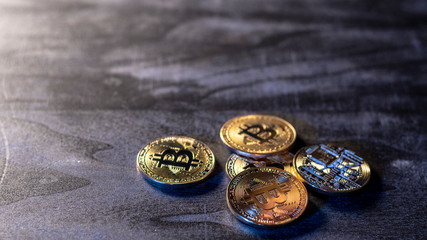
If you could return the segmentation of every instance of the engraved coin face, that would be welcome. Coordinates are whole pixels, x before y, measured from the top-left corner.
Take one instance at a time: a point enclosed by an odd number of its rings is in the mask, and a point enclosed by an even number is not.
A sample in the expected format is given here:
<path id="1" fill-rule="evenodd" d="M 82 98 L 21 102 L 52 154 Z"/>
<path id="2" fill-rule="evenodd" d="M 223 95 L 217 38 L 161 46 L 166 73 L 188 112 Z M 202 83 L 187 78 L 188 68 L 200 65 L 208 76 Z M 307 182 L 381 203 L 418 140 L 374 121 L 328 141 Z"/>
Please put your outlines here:
<path id="1" fill-rule="evenodd" d="M 240 155 L 248 156 L 253 154 L 266 155 L 274 154 L 288 150 L 293 144 L 296 138 L 296 132 L 293 126 L 285 120 L 274 116 L 264 115 L 247 115 L 234 118 L 226 122 L 222 127 L 220 131 L 220 137 L 225 144 Z"/>
<path id="2" fill-rule="evenodd" d="M 232 179 L 227 188 L 227 204 L 232 213 L 240 220 L 250 225 L 261 227 L 266 227 L 279 226 L 290 222 L 296 219 L 302 214 L 306 207 L 308 202 L 308 198 L 307 191 L 303 183 L 302 183 L 290 173 L 280 169 L 271 167 L 262 167 L 247 170 L 242 172 Z"/>
<path id="3" fill-rule="evenodd" d="M 347 149 L 341 147 L 328 144 L 320 144 L 302 148 L 295 156 L 294 161 L 294 166 L 298 173 L 305 181 L 309 185 L 320 192 L 327 193 L 343 193 L 352 192 L 361 188 L 369 181 L 370 175 L 370 170 L 369 166 L 364 160 L 364 159 Z"/>
<path id="4" fill-rule="evenodd" d="M 231 154 L 228 159 L 226 165 L 226 172 L 230 179 L 234 178 L 238 174 L 246 170 L 251 168 L 262 167 L 275 167 L 289 171 L 293 169 L 291 165 L 293 159 L 293 155 L 290 153 L 281 153 L 281 154 L 268 157 L 259 158 L 255 159 L 249 157 L 241 156 L 237 154 Z"/>
<path id="5" fill-rule="evenodd" d="M 192 138 L 180 136 L 173 136 L 155 140 L 139 151 L 137 158 L 137 166 L 148 178 L 156 183 L 164 185 L 180 185 L 194 183 L 204 179 L 212 172 L 215 164 L 214 156 L 211 150 L 204 144 Z"/>

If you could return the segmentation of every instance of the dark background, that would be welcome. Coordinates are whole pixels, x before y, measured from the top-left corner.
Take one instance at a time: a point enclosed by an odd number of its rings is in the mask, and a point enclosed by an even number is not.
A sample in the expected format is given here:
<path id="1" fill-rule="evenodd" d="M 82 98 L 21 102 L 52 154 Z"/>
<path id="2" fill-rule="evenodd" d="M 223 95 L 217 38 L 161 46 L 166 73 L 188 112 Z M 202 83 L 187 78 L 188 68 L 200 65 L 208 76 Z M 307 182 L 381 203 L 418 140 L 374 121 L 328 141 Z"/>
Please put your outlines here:
<path id="1" fill-rule="evenodd" d="M 427 1 L 359 0 L 350 1 L 218 0 L 203 1 L 193 0 L 162 1 L 56 0 L 0 0 L 0 238 L 37 239 L 255 239 L 259 238 L 338 239 L 426 239 L 426 153 Z M 295 126 L 299 137 L 295 150 L 303 145 L 324 142 L 337 142 L 356 150 L 367 159 L 372 169 L 372 178 L 364 190 L 352 196 L 330 197 L 310 192 L 308 208 L 299 221 L 275 230 L 258 230 L 239 223 L 226 208 L 225 190 L 229 180 L 223 168 L 228 155 L 219 138 L 219 129 L 225 121 L 235 116 L 250 113 L 267 113 L 283 117 Z M 135 161 L 138 150 L 154 139 L 170 135 L 184 135 L 197 138 L 211 147 L 217 159 L 216 171 L 206 182 L 193 188 L 177 191 L 161 190 L 148 184 L 136 170 Z"/>

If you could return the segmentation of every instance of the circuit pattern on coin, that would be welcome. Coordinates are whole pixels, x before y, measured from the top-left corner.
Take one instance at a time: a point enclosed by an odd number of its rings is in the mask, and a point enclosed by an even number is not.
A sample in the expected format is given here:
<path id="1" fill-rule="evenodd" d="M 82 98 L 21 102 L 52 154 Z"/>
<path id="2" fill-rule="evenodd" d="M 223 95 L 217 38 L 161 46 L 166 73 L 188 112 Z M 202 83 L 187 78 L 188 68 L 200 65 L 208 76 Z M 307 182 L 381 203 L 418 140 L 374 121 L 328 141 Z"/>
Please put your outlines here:
<path id="1" fill-rule="evenodd" d="M 293 126 L 285 120 L 274 116 L 264 115 L 246 115 L 244 116 L 236 117 L 226 122 L 222 127 L 220 131 L 220 135 L 223 142 L 229 147 L 241 155 L 259 154 L 263 155 L 276 154 L 276 153 L 288 150 L 293 144 L 296 138 L 296 132 Z"/>
<path id="2" fill-rule="evenodd" d="M 234 178 L 230 182 L 227 189 L 227 203 L 230 210 L 239 220 L 250 225 L 261 227 L 266 227 L 279 226 L 290 222 L 298 218 L 304 211 L 308 202 L 308 198 L 307 191 L 304 185 L 291 174 L 278 168 L 262 167 L 247 170 L 239 174 Z"/>
<path id="3" fill-rule="evenodd" d="M 355 154 L 354 152 L 347 149 L 329 144 L 320 144 L 303 148 L 295 155 L 294 162 L 295 168 L 300 176 L 312 187 L 316 190 L 327 193 L 342 193 L 355 191 L 361 188 L 369 181 L 370 175 L 370 170 L 369 166 L 363 158 Z"/>
<path id="4" fill-rule="evenodd" d="M 215 163 L 214 155 L 210 149 L 204 144 L 190 137 L 178 136 L 173 136 L 155 140 L 139 151 L 137 158 L 137 166 L 148 178 L 156 183 L 164 185 L 179 185 L 197 182 L 207 177 L 213 170 Z"/>

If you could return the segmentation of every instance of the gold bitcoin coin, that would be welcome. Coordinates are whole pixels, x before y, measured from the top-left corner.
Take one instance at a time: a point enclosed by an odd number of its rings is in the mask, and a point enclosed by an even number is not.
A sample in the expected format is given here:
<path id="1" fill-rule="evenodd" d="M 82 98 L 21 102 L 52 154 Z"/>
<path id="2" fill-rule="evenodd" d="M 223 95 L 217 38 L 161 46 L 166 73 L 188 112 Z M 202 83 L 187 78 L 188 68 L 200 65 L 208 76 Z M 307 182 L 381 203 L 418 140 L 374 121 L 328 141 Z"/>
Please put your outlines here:
<path id="1" fill-rule="evenodd" d="M 295 141 L 296 137 L 296 132 L 293 126 L 285 120 L 274 116 L 264 115 L 247 115 L 234 118 L 226 122 L 222 127 L 220 131 L 220 136 L 223 142 L 234 152 L 244 156 L 259 155 L 268 155 L 275 154 L 289 150 Z"/>
<path id="2" fill-rule="evenodd" d="M 257 158 L 256 159 L 248 157 L 237 155 L 239 154 L 231 154 L 228 159 L 226 163 L 226 172 L 230 179 L 234 178 L 239 173 L 251 168 L 262 167 L 276 167 L 282 169 L 284 169 L 289 172 L 295 175 L 295 172 L 291 172 L 293 169 L 291 165 L 293 159 L 293 155 L 288 152 L 287 153 L 283 153 L 269 157 Z"/>
<path id="3" fill-rule="evenodd" d="M 348 149 L 330 144 L 321 144 L 305 147 L 298 151 L 294 158 L 294 166 L 299 175 L 304 179 L 307 184 L 319 192 L 332 194 L 337 193 L 346 193 L 355 191 L 366 185 L 370 177 L 370 170 L 369 166 L 364 159 Z"/>
<path id="4" fill-rule="evenodd" d="M 176 136 L 171 136 L 155 140 L 139 151 L 137 158 L 137 166 L 145 175 L 147 178 L 155 183 L 165 186 L 173 186 L 194 183 L 202 180 L 208 176 L 213 170 L 215 163 L 214 155 L 210 149 L 204 144 L 190 137 Z"/>
<path id="5" fill-rule="evenodd" d="M 277 168 L 267 167 L 253 168 L 242 172 L 232 179 L 227 188 L 227 204 L 232 213 L 241 221 L 252 226 L 265 227 L 279 226 L 290 222 L 298 218 L 305 211 L 308 201 L 308 196 L 307 191 L 303 183 L 302 183 L 290 173 Z"/>

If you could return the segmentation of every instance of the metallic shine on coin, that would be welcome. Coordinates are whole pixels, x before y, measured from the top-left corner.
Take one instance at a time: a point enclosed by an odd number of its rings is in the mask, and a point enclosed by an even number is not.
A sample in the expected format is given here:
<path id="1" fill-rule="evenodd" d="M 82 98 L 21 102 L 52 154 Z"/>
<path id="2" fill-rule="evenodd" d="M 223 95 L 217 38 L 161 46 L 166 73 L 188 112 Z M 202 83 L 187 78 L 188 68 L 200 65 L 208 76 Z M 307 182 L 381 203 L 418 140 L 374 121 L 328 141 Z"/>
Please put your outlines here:
<path id="1" fill-rule="evenodd" d="M 258 168 L 253 168 L 242 172 L 232 179 L 227 188 L 227 203 L 230 210 L 238 219 L 247 224 L 258 227 L 271 227 L 284 225 L 298 218 L 305 211 L 308 201 L 308 196 L 307 191 L 303 183 L 302 183 L 290 173 L 280 169 L 272 167 L 262 167 Z"/>
<path id="2" fill-rule="evenodd" d="M 137 166 L 147 179 L 161 186 L 176 186 L 198 182 L 206 178 L 213 170 L 215 163 L 214 155 L 210 149 L 204 144 L 190 137 L 178 136 L 172 136 L 155 140 L 139 151 L 137 158 Z"/>
<path id="3" fill-rule="evenodd" d="M 229 157 L 226 163 L 226 172 L 230 179 L 234 178 L 238 174 L 248 169 L 258 167 L 276 167 L 281 169 L 285 169 L 286 171 L 290 172 L 295 175 L 295 172 L 288 171 L 293 169 L 291 165 L 293 159 L 293 155 L 289 153 L 281 154 L 276 156 L 263 158 L 255 159 L 248 157 L 241 156 L 233 153 Z"/>
<path id="4" fill-rule="evenodd" d="M 259 155 L 268 155 L 275 154 L 289 150 L 295 141 L 296 137 L 296 132 L 293 126 L 285 120 L 274 116 L 266 115 L 247 115 L 234 118 L 226 122 L 222 127 L 220 131 L 220 136 L 223 142 L 232 150 L 240 155 L 246 156 Z"/>
<path id="5" fill-rule="evenodd" d="M 347 149 L 337 146 L 329 144 L 320 144 L 307 147 L 305 147 L 298 151 L 294 158 L 294 166 L 299 175 L 305 180 L 305 182 L 319 192 L 330 194 L 353 192 L 363 187 L 369 181 L 370 175 L 370 170 L 369 166 L 364 160 L 364 159 Z"/>

